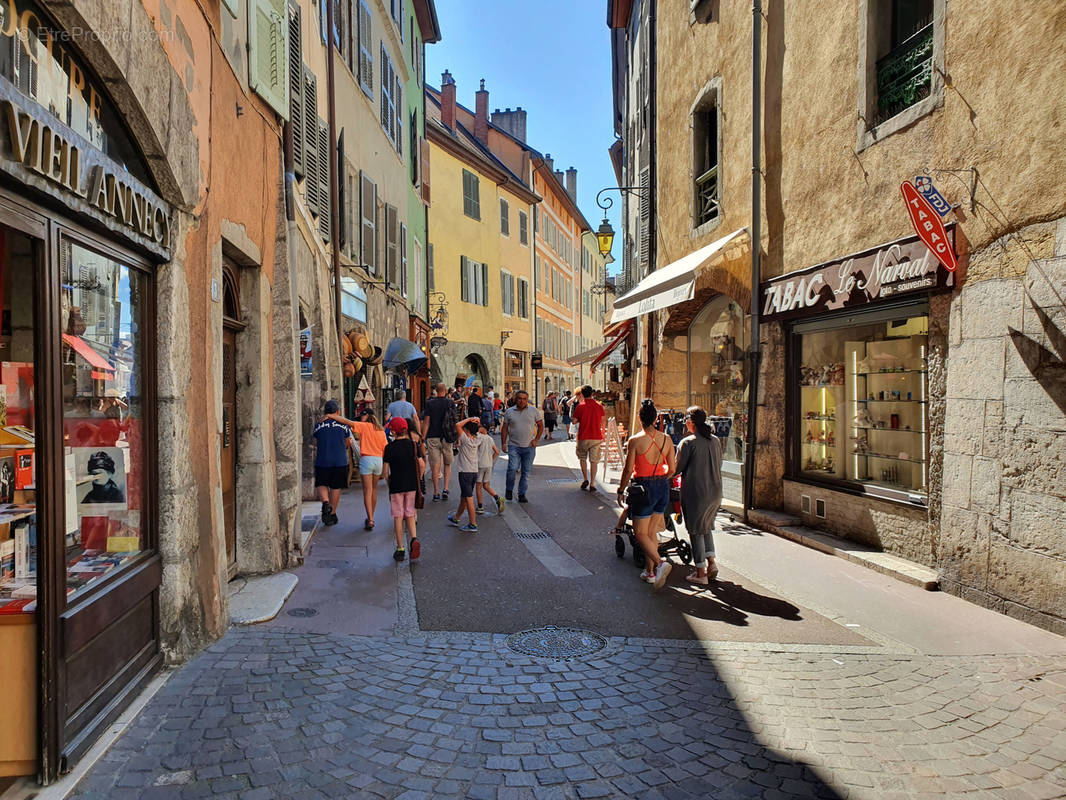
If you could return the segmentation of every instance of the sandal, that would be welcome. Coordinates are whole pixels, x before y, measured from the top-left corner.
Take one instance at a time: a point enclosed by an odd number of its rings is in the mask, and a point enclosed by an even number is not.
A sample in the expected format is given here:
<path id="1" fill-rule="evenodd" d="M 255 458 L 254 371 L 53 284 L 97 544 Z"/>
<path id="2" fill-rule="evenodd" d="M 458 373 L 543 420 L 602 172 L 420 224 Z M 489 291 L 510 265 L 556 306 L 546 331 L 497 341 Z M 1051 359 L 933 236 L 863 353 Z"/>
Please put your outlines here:
<path id="1" fill-rule="evenodd" d="M 695 584 L 704 585 L 708 585 L 709 581 L 709 576 L 699 576 L 697 572 L 694 571 L 686 577 L 686 581 Z"/>
<path id="2" fill-rule="evenodd" d="M 620 536 L 625 534 L 624 528 L 615 526 L 616 527 L 607 532 L 609 536 L 610 535 L 615 535 Z"/>

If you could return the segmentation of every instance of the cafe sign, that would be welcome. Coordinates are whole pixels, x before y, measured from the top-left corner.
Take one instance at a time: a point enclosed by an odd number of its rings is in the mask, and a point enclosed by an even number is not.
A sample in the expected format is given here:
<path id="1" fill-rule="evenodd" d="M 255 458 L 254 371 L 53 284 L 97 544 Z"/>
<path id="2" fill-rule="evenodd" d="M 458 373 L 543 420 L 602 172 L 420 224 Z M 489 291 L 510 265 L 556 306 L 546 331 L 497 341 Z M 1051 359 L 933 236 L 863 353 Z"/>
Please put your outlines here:
<path id="1" fill-rule="evenodd" d="M 950 289 L 955 285 L 954 272 L 947 270 L 922 241 L 915 236 L 882 245 L 876 248 L 785 275 L 762 284 L 760 288 L 761 314 L 765 322 L 813 315 L 846 308 L 857 308 L 882 300 L 890 300 L 913 293 Z M 954 243 L 954 224 L 945 232 L 953 249 Z"/>

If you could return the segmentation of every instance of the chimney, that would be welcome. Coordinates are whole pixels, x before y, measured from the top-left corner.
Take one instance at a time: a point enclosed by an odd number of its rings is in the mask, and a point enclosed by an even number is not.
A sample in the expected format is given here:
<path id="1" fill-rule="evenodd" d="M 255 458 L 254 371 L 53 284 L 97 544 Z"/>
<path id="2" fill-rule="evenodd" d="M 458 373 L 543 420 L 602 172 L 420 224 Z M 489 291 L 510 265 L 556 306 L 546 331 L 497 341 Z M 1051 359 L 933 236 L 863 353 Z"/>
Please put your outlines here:
<path id="1" fill-rule="evenodd" d="M 566 170 L 565 177 L 565 187 L 567 192 L 575 204 L 577 203 L 577 170 L 572 166 Z"/>
<path id="2" fill-rule="evenodd" d="M 549 172 L 554 172 L 554 162 L 550 153 L 545 153 L 543 159 L 547 168 Z"/>
<path id="3" fill-rule="evenodd" d="M 494 125 L 506 131 L 514 138 L 525 143 L 526 137 L 527 112 L 520 107 L 513 110 L 506 108 L 502 113 L 498 108 L 492 115 L 491 121 Z"/>
<path id="4" fill-rule="evenodd" d="M 480 84 L 480 88 L 476 93 L 476 102 L 475 107 L 476 113 L 474 133 L 476 138 L 484 144 L 487 144 L 488 132 L 488 114 L 489 94 L 485 87 L 485 80 L 481 79 Z"/>
<path id="5" fill-rule="evenodd" d="M 565 173 L 561 170 L 554 170 L 554 174 L 555 178 L 561 187 L 565 187 Z"/>
<path id="6" fill-rule="evenodd" d="M 454 79 L 449 71 L 446 69 L 442 75 L 441 98 L 441 119 L 442 123 L 447 129 L 455 129 L 456 111 L 456 87 Z"/>

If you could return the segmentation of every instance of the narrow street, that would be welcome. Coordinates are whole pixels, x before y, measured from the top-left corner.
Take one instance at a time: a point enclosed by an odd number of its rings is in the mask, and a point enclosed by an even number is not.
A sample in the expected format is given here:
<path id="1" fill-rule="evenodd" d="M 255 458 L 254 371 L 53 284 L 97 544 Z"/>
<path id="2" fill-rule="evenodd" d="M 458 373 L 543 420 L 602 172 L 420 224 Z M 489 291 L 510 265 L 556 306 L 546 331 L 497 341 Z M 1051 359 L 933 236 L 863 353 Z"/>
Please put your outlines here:
<path id="1" fill-rule="evenodd" d="M 395 564 L 388 503 L 379 504 L 375 531 L 363 532 L 361 494 L 349 490 L 340 506 L 341 525 L 319 531 L 297 587 L 276 620 L 236 629 L 177 671 L 76 789 L 80 798 L 373 798 L 798 797 L 857 798 L 931 797 L 1052 798 L 1066 794 L 1066 640 L 942 593 L 927 592 L 719 516 L 720 580 L 706 590 L 694 591 L 679 564 L 659 594 L 640 582 L 629 552 L 620 560 L 607 533 L 616 517 L 611 497 L 576 492 L 574 444 L 555 441 L 539 448 L 527 505 L 510 504 L 502 517 L 486 512 L 477 534 L 464 534 L 444 523 L 454 504 L 428 502 L 420 520 L 422 555 L 419 562 Z M 546 626 L 580 629 L 599 636 L 571 636 L 565 644 L 601 648 L 564 661 L 513 650 L 550 641 L 544 634 L 515 641 L 510 634 Z M 506 459 L 499 459 L 493 479 L 502 492 Z"/>

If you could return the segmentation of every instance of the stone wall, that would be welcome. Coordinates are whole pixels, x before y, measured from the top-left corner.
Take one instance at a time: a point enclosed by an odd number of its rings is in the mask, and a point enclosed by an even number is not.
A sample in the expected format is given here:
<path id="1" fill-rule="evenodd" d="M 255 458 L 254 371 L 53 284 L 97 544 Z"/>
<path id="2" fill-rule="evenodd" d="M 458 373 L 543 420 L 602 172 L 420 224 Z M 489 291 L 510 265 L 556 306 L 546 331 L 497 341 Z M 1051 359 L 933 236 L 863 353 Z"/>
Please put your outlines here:
<path id="1" fill-rule="evenodd" d="M 479 356 L 485 363 L 488 373 L 482 377 L 486 385 L 501 386 L 502 382 L 499 372 L 502 356 L 502 348 L 498 346 L 466 342 L 449 342 L 449 344 L 439 349 L 433 363 L 433 373 L 436 379 L 443 381 L 450 388 L 454 385 L 456 374 L 469 374 L 468 356 L 472 354 Z"/>
<path id="2" fill-rule="evenodd" d="M 1066 233 L 1065 220 L 1030 226 L 972 256 L 967 278 L 951 308 L 944 449 L 944 478 L 939 560 L 942 586 L 964 597 L 1059 632 L 1066 632 L 1066 472 Z"/>

